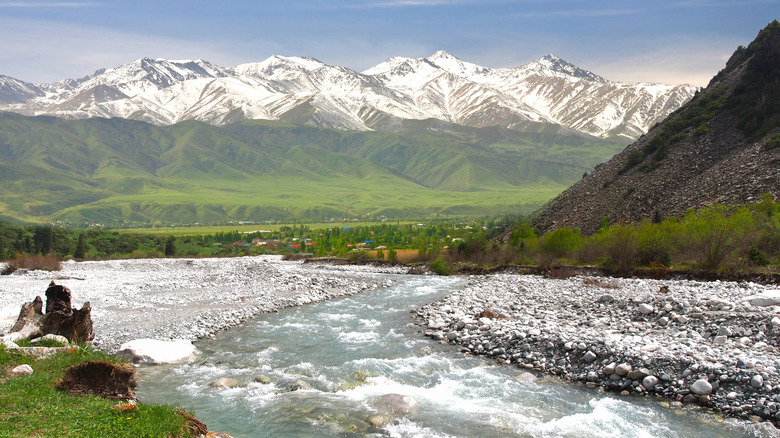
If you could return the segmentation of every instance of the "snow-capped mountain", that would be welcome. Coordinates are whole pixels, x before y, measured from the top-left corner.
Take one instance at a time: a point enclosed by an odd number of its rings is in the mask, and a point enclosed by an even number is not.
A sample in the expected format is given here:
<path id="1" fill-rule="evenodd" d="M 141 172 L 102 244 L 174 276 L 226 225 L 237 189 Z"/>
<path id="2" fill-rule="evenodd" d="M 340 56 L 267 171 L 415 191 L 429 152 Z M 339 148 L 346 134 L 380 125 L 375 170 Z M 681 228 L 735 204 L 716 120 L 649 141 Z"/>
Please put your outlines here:
<path id="1" fill-rule="evenodd" d="M 261 62 L 223 68 L 204 61 L 173 61 L 145 58 L 116 68 L 102 70 L 81 79 L 34 85 L 0 75 L 0 109 L 31 115 L 50 115 L 69 118 L 118 117 L 142 120 L 162 125 L 193 119 L 220 125 L 247 119 L 270 119 L 352 130 L 393 130 L 404 120 L 436 119 L 457 124 L 479 127 L 499 125 L 509 127 L 529 121 L 558 124 L 592 135 L 606 137 L 617 135 L 632 138 L 638 137 L 692 97 L 696 87 L 653 84 L 630 84 L 611 82 L 550 54 L 518 68 L 494 69 L 465 62 L 441 50 L 427 58 L 392 58 L 361 73 L 344 67 L 327 65 L 313 58 L 273 56 Z"/>

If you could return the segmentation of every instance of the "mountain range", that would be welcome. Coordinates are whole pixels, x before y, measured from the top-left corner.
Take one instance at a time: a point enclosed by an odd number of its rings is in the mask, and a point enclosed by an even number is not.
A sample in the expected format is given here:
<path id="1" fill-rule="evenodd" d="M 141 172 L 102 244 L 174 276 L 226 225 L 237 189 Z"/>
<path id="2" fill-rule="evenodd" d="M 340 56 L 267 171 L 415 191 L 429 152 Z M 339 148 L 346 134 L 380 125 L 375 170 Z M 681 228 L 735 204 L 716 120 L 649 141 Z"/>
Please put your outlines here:
<path id="1" fill-rule="evenodd" d="M 780 199 L 780 22 L 774 20 L 746 47 L 739 47 L 730 58 L 724 68 L 690 101 L 606 163 L 600 166 L 554 199 L 534 215 L 534 221 L 543 228 L 573 227 L 589 233 L 595 231 L 605 219 L 635 221 L 645 218 L 680 216 L 690 209 L 717 203 L 736 204 L 757 203 L 767 194 L 775 200 Z"/>
<path id="2" fill-rule="evenodd" d="M 48 115 L 70 119 L 83 119 L 94 117 L 133 119 L 163 126 L 191 120 L 222 126 L 248 119 L 274 120 L 343 130 L 400 132 L 404 127 L 404 121 L 430 119 L 476 128 L 498 126 L 522 131 L 531 123 L 544 123 L 626 144 L 644 133 L 691 98 L 697 89 L 688 85 L 636 84 L 612 82 L 550 54 L 520 67 L 492 69 L 463 61 L 443 50 L 428 57 L 418 59 L 395 57 L 360 73 L 340 66 L 331 66 L 309 57 L 272 56 L 264 61 L 225 68 L 203 61 L 174 61 L 144 58 L 119 67 L 99 70 L 92 75 L 45 84 L 34 84 L 0 75 L 0 109 L 27 115 Z"/>

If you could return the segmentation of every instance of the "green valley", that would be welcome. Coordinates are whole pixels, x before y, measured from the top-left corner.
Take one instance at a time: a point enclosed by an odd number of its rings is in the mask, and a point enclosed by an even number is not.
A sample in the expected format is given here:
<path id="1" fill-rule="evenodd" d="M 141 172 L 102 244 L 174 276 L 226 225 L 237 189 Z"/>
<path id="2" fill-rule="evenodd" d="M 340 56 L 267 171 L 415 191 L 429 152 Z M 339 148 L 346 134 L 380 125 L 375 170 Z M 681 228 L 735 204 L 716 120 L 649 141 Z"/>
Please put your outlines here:
<path id="1" fill-rule="evenodd" d="M 624 146 L 570 131 L 550 129 L 548 125 L 522 128 L 530 133 L 501 128 L 469 128 L 436 121 L 406 121 L 399 133 L 342 131 L 269 121 L 244 121 L 221 128 L 189 120 L 166 128 L 124 119 L 67 120 L 0 113 L 0 219 L 30 222 L 98 223 L 114 226 L 123 225 L 212 223 L 235 221 L 327 220 L 333 218 L 404 218 L 442 216 L 474 216 L 531 212 L 580 178 L 594 166 L 616 154 Z"/>

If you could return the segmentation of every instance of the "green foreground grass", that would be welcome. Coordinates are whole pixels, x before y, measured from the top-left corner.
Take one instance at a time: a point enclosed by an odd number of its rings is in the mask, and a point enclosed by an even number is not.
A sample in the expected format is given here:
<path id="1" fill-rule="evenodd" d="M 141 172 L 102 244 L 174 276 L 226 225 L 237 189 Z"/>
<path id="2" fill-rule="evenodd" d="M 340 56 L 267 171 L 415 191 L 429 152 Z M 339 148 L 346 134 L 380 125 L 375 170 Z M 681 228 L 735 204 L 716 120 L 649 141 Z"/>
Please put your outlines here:
<path id="1" fill-rule="evenodd" d="M 172 407 L 138 404 L 138 410 L 126 412 L 112 409 L 119 401 L 92 396 L 71 396 L 54 388 L 57 381 L 62 378 L 67 367 L 90 360 L 105 360 L 117 362 L 116 358 L 88 348 L 80 348 L 76 351 L 61 353 L 45 359 L 34 359 L 0 345 L 0 437 L 156 437 L 186 437 L 190 435 L 185 426 L 186 420 L 175 412 Z M 9 371 L 19 364 L 29 364 L 34 370 L 33 374 L 21 377 L 9 377 Z"/>

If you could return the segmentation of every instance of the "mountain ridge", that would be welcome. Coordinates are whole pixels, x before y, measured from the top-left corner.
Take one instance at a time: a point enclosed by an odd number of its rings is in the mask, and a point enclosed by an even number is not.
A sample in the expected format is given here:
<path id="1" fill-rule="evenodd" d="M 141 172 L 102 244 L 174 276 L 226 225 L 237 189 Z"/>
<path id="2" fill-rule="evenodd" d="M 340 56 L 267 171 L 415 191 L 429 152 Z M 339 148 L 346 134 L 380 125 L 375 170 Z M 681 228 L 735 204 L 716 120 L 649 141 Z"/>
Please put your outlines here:
<path id="1" fill-rule="evenodd" d="M 118 226 L 132 222 L 136 224 L 282 220 L 370 217 L 420 217 L 440 215 L 475 215 L 529 212 L 576 180 L 584 171 L 613 155 L 622 146 L 559 127 L 545 124 L 528 125 L 528 134 L 500 127 L 474 128 L 433 120 L 400 121 L 399 132 L 346 131 L 265 120 L 246 120 L 219 127 L 192 120 L 165 126 L 118 118 L 68 120 L 47 116 L 32 117 L 0 111 L 0 215 L 23 221 L 60 221 L 71 224 L 100 223 Z"/>
<path id="2" fill-rule="evenodd" d="M 423 120 L 432 118 L 473 127 L 500 126 L 508 127 L 528 121 L 558 124 L 595 136 L 634 139 L 693 96 L 696 87 L 612 82 L 550 54 L 519 67 L 494 69 L 463 61 L 447 52 L 439 51 L 426 58 L 391 58 L 362 72 L 326 64 L 312 57 L 289 57 L 274 55 L 263 61 L 226 68 L 201 60 L 172 61 L 161 59 L 143 58 L 115 68 L 101 69 L 86 77 L 47 84 L 32 84 L 17 80 L 0 80 L 0 109 L 28 115 L 52 115 L 65 118 L 118 117 L 141 120 L 160 125 L 167 125 L 190 119 L 217 125 L 223 125 L 246 119 L 293 120 L 302 124 L 351 130 L 395 130 L 402 120 Z"/>
<path id="3" fill-rule="evenodd" d="M 780 70 L 780 22 L 774 20 L 746 47 L 739 47 L 712 81 L 688 103 L 614 157 L 552 200 L 533 216 L 535 222 L 544 228 L 573 227 L 588 233 L 596 231 L 605 219 L 635 221 L 657 217 L 680 216 L 690 209 L 718 203 L 741 204 L 758 202 L 766 192 L 775 199 L 780 199 Z"/>

